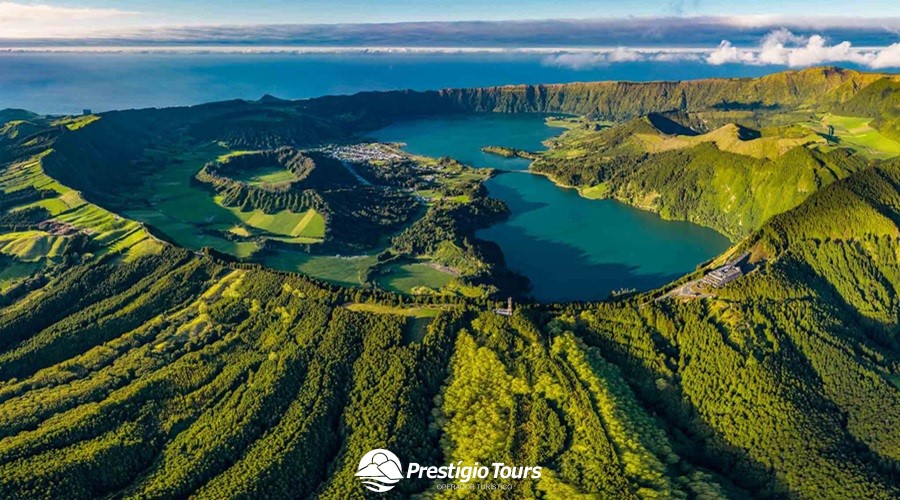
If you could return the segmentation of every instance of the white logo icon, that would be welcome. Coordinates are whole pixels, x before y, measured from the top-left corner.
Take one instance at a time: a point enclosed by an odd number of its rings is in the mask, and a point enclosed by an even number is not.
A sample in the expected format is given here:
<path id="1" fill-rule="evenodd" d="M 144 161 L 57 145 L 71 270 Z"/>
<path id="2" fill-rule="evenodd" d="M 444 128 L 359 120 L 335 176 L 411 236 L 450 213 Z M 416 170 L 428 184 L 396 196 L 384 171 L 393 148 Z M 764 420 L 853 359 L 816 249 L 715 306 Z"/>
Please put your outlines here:
<path id="1" fill-rule="evenodd" d="M 378 492 L 385 492 L 391 490 L 398 481 L 404 477 L 402 471 L 399 459 L 391 451 L 383 449 L 374 449 L 364 455 L 360 462 L 358 470 L 355 476 L 360 478 L 363 485 L 371 491 Z"/>

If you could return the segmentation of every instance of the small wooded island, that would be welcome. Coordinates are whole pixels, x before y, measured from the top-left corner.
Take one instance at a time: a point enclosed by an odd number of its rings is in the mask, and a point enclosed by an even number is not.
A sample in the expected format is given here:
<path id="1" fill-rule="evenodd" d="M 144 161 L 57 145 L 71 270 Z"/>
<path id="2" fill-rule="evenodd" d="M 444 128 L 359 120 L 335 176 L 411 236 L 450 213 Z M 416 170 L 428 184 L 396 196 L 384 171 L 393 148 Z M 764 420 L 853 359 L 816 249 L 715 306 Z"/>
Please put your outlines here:
<path id="1" fill-rule="evenodd" d="M 495 146 L 491 145 L 489 146 L 485 146 L 481 148 L 483 152 L 509 158 L 515 158 L 515 157 L 533 160 L 537 159 L 539 155 L 536 153 L 527 151 L 520 149 L 501 146 Z"/>

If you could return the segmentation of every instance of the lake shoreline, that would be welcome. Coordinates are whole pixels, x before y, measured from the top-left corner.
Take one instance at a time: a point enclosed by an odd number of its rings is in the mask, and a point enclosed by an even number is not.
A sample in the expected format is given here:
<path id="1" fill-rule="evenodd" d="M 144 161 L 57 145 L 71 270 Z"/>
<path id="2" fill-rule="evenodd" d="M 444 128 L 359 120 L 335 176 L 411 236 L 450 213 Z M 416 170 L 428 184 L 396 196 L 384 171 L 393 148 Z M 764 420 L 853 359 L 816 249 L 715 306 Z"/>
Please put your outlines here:
<path id="1" fill-rule="evenodd" d="M 522 171 L 530 174 L 540 176 L 546 178 L 557 187 L 567 190 L 573 190 L 577 192 L 579 196 L 585 199 L 595 201 L 606 200 L 615 201 L 639 210 L 657 215 L 662 220 L 676 222 L 686 222 L 704 227 L 713 230 L 729 240 L 732 245 L 738 243 L 717 229 L 713 227 L 694 221 L 664 217 L 659 211 L 630 203 L 623 199 L 605 196 L 599 197 L 586 196 L 583 191 L 586 187 L 569 185 L 557 180 L 550 174 L 543 172 L 539 172 L 532 170 L 529 166 L 529 170 Z"/>

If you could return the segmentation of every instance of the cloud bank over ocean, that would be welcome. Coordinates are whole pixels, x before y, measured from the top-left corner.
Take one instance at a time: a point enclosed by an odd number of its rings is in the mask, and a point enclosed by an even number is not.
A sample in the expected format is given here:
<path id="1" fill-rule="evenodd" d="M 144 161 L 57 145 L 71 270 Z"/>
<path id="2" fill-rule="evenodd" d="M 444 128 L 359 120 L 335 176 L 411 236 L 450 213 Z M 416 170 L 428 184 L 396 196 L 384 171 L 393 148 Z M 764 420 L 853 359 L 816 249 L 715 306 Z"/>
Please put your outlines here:
<path id="1" fill-rule="evenodd" d="M 894 43 L 886 47 L 877 49 L 867 48 L 855 48 L 849 40 L 830 45 L 824 36 L 817 34 L 809 36 L 798 36 L 784 28 L 765 35 L 758 48 L 749 50 L 736 48 L 730 41 L 725 40 L 707 56 L 707 62 L 714 64 L 736 63 L 782 65 L 793 67 L 799 67 L 833 63 L 850 63 L 877 69 L 900 67 L 900 43 Z"/>
<path id="2" fill-rule="evenodd" d="M 802 36 L 783 28 L 766 34 L 755 47 L 738 47 L 728 40 L 721 41 L 717 47 L 711 50 L 645 49 L 640 50 L 621 47 L 615 49 L 590 52 L 569 52 L 551 55 L 544 59 L 545 64 L 581 69 L 623 62 L 677 62 L 681 61 L 704 62 L 712 65 L 737 64 L 787 66 L 793 68 L 827 64 L 852 64 L 873 69 L 900 68 L 900 43 L 893 43 L 885 47 L 855 47 L 848 41 L 831 44 L 823 35 L 817 34 Z"/>

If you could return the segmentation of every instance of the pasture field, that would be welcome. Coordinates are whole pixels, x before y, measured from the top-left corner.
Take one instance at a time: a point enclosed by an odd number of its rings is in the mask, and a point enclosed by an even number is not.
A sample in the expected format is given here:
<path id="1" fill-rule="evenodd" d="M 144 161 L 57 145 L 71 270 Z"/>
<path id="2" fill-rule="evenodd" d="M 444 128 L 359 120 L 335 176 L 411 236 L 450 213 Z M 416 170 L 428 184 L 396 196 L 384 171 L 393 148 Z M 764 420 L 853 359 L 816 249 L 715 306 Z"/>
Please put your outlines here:
<path id="1" fill-rule="evenodd" d="M 325 235 L 325 219 L 313 209 L 301 213 L 297 213 L 286 210 L 271 214 L 267 214 L 261 210 L 256 210 L 245 212 L 241 211 L 237 208 L 225 207 L 244 224 L 253 228 L 270 233 L 285 236 L 321 240 Z"/>
<path id="2" fill-rule="evenodd" d="M 241 222 L 229 210 L 217 204 L 209 192 L 192 184 L 192 179 L 205 163 L 224 154 L 221 146 L 210 144 L 205 147 L 186 152 L 176 151 L 169 152 L 178 160 L 145 179 L 145 189 L 152 193 L 150 204 L 152 208 L 174 220 L 199 225 L 214 223 Z"/>
<path id="3" fill-rule="evenodd" d="M 291 181 L 297 179 L 293 173 L 278 165 L 256 168 L 252 171 L 234 174 L 233 179 L 252 185 L 274 184 Z"/>
<path id="4" fill-rule="evenodd" d="M 177 244 L 186 248 L 197 249 L 207 246 L 219 251 L 241 258 L 251 257 L 259 248 L 258 244 L 252 241 L 244 242 L 236 242 L 204 231 L 197 225 L 176 220 L 159 211 L 143 209 L 145 210 L 127 210 L 122 212 L 124 216 L 147 223 L 158 229 Z M 227 230 L 228 225 L 221 228 Z"/>
<path id="5" fill-rule="evenodd" d="M 584 197 L 590 199 L 601 199 L 605 198 L 608 190 L 608 185 L 602 183 L 594 186 L 586 187 L 579 188 L 579 194 Z"/>
<path id="6" fill-rule="evenodd" d="M 900 142 L 894 140 L 884 136 L 870 125 L 871 119 L 866 118 L 842 116 L 827 114 L 822 116 L 820 124 L 812 123 L 807 125 L 821 133 L 830 133 L 841 142 L 858 148 L 876 158 L 889 158 L 900 155 Z"/>
<path id="7" fill-rule="evenodd" d="M 285 271 L 298 272 L 334 284 L 346 286 L 358 286 L 362 284 L 361 278 L 370 267 L 375 264 L 376 254 L 371 254 L 356 256 L 326 256 L 312 255 L 301 252 L 280 251 L 274 254 L 264 256 L 261 261 L 266 266 Z"/>
<path id="8" fill-rule="evenodd" d="M 424 263 L 416 262 L 391 266 L 386 274 L 377 278 L 378 284 L 387 290 L 400 293 L 412 293 L 416 287 L 425 287 L 436 290 L 445 287 L 455 277 L 450 274 L 436 269 Z"/>

